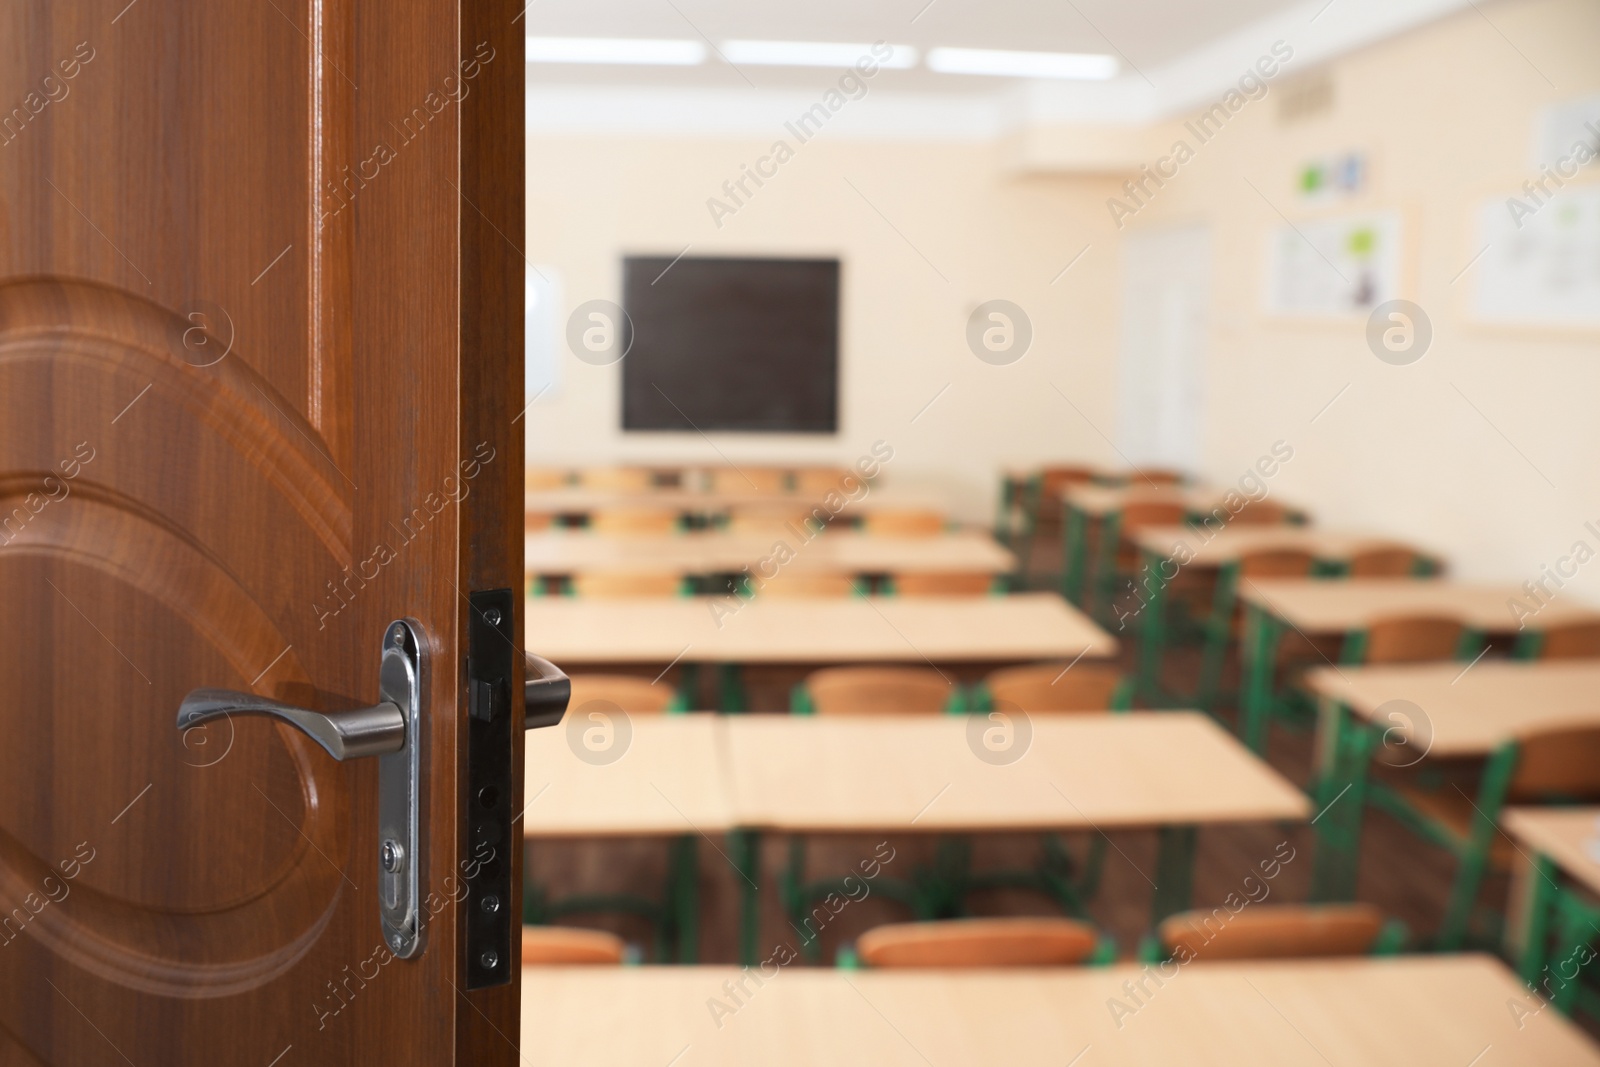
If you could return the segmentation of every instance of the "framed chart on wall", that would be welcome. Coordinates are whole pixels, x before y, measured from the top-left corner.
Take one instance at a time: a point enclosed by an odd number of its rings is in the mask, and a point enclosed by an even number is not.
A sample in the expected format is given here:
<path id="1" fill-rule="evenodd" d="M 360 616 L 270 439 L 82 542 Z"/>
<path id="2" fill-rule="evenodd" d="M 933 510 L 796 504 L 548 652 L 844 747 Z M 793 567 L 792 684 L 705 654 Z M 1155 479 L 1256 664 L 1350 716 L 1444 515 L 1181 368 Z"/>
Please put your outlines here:
<path id="1" fill-rule="evenodd" d="M 1565 188 L 1538 206 L 1525 199 L 1494 199 L 1481 204 L 1478 215 L 1481 258 L 1478 267 L 1472 317 L 1484 323 L 1557 328 L 1600 329 L 1600 185 Z"/>
<path id="2" fill-rule="evenodd" d="M 1286 224 L 1269 233 L 1265 306 L 1269 314 L 1291 317 L 1322 318 L 1364 317 L 1376 306 L 1398 295 L 1401 260 L 1401 222 L 1399 212 L 1350 214 Z"/>

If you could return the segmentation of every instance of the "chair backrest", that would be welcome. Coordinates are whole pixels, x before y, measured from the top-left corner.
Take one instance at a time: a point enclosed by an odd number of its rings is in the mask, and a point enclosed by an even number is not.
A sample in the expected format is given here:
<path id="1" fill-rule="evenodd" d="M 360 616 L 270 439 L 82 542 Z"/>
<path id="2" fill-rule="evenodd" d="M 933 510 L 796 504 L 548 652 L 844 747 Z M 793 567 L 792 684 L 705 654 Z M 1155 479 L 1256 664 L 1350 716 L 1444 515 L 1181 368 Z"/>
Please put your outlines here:
<path id="1" fill-rule="evenodd" d="M 1057 497 L 1069 486 L 1087 484 L 1094 481 L 1096 474 L 1094 468 L 1078 465 L 1056 465 L 1044 467 L 1039 473 L 1040 485 L 1044 495 L 1048 497 Z"/>
<path id="2" fill-rule="evenodd" d="M 564 468 L 541 467 L 525 467 L 525 490 L 546 490 L 560 488 L 568 484 L 570 472 Z"/>
<path id="3" fill-rule="evenodd" d="M 1315 558 L 1310 552 L 1294 549 L 1264 549 L 1241 554 L 1238 560 L 1238 573 L 1240 577 L 1257 578 L 1304 577 L 1310 574 L 1315 564 Z"/>
<path id="4" fill-rule="evenodd" d="M 611 705 L 627 713 L 659 713 L 667 710 L 676 695 L 670 685 L 653 683 L 644 677 L 609 674 L 580 674 L 570 675 L 571 693 L 568 708 L 576 712 L 588 704 L 597 702 Z"/>
<path id="5" fill-rule="evenodd" d="M 1251 904 L 1234 913 L 1225 907 L 1179 913 L 1164 920 L 1158 928 L 1158 940 L 1168 955 L 1187 961 L 1304 957 L 1357 956 L 1370 954 L 1385 925 L 1381 912 L 1366 903 L 1315 906 Z"/>
<path id="6" fill-rule="evenodd" d="M 1187 516 L 1187 509 L 1182 503 L 1173 501 L 1133 501 L 1124 505 L 1120 514 L 1120 530 L 1125 535 L 1147 526 L 1179 526 Z"/>
<path id="7" fill-rule="evenodd" d="M 1600 800 L 1600 726 L 1544 728 L 1518 738 L 1516 763 L 1507 792 L 1508 802 L 1524 802 L 1541 799 Z"/>
<path id="8" fill-rule="evenodd" d="M 803 683 L 816 714 L 927 714 L 943 712 L 952 696 L 952 683 L 933 668 L 885 667 L 833 667 L 816 671 L 807 676 Z"/>
<path id="9" fill-rule="evenodd" d="M 924 509 L 874 509 L 865 514 L 861 528 L 870 535 L 908 537 L 937 536 L 944 533 L 947 519 L 941 512 Z"/>
<path id="10" fill-rule="evenodd" d="M 1159 468 L 1136 468 L 1129 471 L 1125 479 L 1126 483 L 1131 486 L 1148 485 L 1166 486 L 1182 484 L 1184 476 L 1181 472 Z"/>
<path id="11" fill-rule="evenodd" d="M 579 486 L 590 489 L 629 492 L 648 490 L 657 486 L 657 476 L 650 468 L 633 466 L 583 468 L 576 473 Z"/>
<path id="12" fill-rule="evenodd" d="M 625 943 L 615 935 L 604 931 L 571 927 L 523 925 L 522 930 L 522 962 L 524 966 L 559 965 L 613 965 L 622 963 L 625 953 Z"/>
<path id="13" fill-rule="evenodd" d="M 597 571 L 576 574 L 571 578 L 574 595 L 584 598 L 671 597 L 681 595 L 683 590 L 683 579 L 680 575 L 664 572 L 642 572 Z"/>
<path id="14" fill-rule="evenodd" d="M 1070 919 L 1048 917 L 1018 917 L 947 920 L 883 925 L 864 932 L 855 943 L 859 960 L 866 966 L 888 968 L 975 968 L 1052 966 L 1080 964 L 1094 955 L 1100 941 L 1093 926 Z"/>
<path id="15" fill-rule="evenodd" d="M 788 487 L 787 471 L 782 468 L 744 465 L 739 467 L 713 468 L 707 472 L 708 487 L 711 491 L 719 493 L 777 493 L 785 491 Z"/>
<path id="16" fill-rule="evenodd" d="M 989 594 L 994 589 L 994 575 L 982 572 L 906 572 L 893 575 L 893 590 L 897 595 L 911 597 L 954 596 L 980 596 Z"/>
<path id="17" fill-rule="evenodd" d="M 1386 546 L 1380 546 L 1357 551 L 1350 556 L 1346 569 L 1349 576 L 1360 578 L 1383 577 L 1412 577 L 1425 557 L 1409 548 Z"/>
<path id="18" fill-rule="evenodd" d="M 1290 510 L 1282 504 L 1268 500 L 1251 500 L 1241 510 L 1232 514 L 1229 523 L 1239 525 L 1280 525 L 1288 522 L 1291 516 Z"/>
<path id="19" fill-rule="evenodd" d="M 1600 658 L 1600 621 L 1562 624 L 1542 630 L 1539 654 L 1540 659 L 1577 659 Z"/>
<path id="20" fill-rule="evenodd" d="M 799 599 L 804 598 L 834 598 L 853 596 L 857 590 L 854 580 L 849 574 L 835 572 L 803 571 L 796 572 L 792 569 L 785 569 L 759 586 L 756 594 L 763 598 Z"/>
<path id="21" fill-rule="evenodd" d="M 1465 626 L 1456 618 L 1428 616 L 1403 616 L 1375 620 L 1366 627 L 1366 646 L 1362 663 L 1369 664 L 1424 662 L 1454 659 L 1458 653 Z"/>
<path id="22" fill-rule="evenodd" d="M 1123 685 L 1124 677 L 1114 665 L 1081 662 L 1071 665 L 1064 663 L 1045 663 L 1002 669 L 988 675 L 984 682 L 996 708 L 1014 707 L 1030 713 L 1045 712 L 1105 711 L 1112 708 L 1119 688 Z"/>
<path id="23" fill-rule="evenodd" d="M 782 537 L 790 541 L 808 534 L 808 525 L 811 521 L 811 516 L 807 511 L 791 508 L 754 507 L 730 509 L 727 528 L 732 533 L 763 537 Z"/>
<path id="24" fill-rule="evenodd" d="M 798 468 L 792 474 L 795 491 L 806 495 L 808 499 L 819 497 L 830 491 L 839 489 L 844 478 L 848 476 L 860 477 L 847 468 L 837 467 Z"/>
<path id="25" fill-rule="evenodd" d="M 639 507 L 599 508 L 590 513 L 589 528 L 596 533 L 611 536 L 653 536 L 670 534 L 678 530 L 678 516 L 676 512 L 663 508 Z"/>

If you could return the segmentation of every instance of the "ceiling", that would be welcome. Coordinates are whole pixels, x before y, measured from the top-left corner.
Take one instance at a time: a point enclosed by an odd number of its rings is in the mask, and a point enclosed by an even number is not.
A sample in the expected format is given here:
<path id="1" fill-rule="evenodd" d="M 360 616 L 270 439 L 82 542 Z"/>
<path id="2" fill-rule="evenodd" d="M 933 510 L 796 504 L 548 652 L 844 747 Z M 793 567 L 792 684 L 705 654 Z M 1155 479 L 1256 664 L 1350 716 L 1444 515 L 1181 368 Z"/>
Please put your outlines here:
<path id="1" fill-rule="evenodd" d="M 1302 0 L 808 0 L 798 3 L 771 0 L 532 0 L 522 19 L 530 36 L 692 39 L 716 44 L 731 39 L 909 43 L 922 55 L 937 46 L 1034 51 L 1100 53 L 1117 56 L 1125 74 L 1133 76 L 1171 62 L 1237 30 L 1298 5 Z M 713 52 L 705 64 L 692 67 L 647 67 L 529 64 L 528 81 L 532 85 L 760 89 L 806 89 L 831 84 L 840 74 L 837 70 L 727 64 Z M 1012 83 L 1012 79 L 931 72 L 920 64 L 914 69 L 881 71 L 874 85 L 906 92 L 989 93 Z"/>

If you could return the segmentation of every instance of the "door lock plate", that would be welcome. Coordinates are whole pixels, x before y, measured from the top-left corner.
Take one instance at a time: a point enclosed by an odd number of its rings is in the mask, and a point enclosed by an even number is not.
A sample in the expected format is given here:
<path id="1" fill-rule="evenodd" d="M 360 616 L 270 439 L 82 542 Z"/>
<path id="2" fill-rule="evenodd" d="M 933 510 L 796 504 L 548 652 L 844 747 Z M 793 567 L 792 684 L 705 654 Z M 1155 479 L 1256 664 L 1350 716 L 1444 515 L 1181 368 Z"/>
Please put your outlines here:
<path id="1" fill-rule="evenodd" d="M 523 701 L 515 686 L 514 597 L 510 589 L 471 592 L 468 633 L 467 698 L 468 757 L 465 832 L 461 872 L 468 890 L 465 900 L 465 988 L 476 989 L 511 983 L 514 958 L 512 932 L 520 926 L 520 910 L 513 898 L 513 816 L 518 806 L 513 777 L 513 745 L 521 743 L 523 732 Z"/>

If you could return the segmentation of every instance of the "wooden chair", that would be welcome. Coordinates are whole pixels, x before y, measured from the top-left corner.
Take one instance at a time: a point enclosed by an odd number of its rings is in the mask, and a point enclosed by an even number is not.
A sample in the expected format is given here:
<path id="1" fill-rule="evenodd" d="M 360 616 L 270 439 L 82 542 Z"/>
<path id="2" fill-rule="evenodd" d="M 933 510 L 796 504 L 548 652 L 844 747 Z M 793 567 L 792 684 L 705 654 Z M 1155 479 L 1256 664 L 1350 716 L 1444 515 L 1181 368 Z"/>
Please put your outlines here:
<path id="1" fill-rule="evenodd" d="M 1375 620 L 1363 630 L 1351 634 L 1346 638 L 1341 663 L 1370 665 L 1445 661 L 1475 654 L 1478 637 L 1456 618 L 1442 616 L 1402 616 Z"/>
<path id="2" fill-rule="evenodd" d="M 765 598 L 800 599 L 805 598 L 836 598 L 857 595 L 859 589 L 853 577 L 847 574 L 834 572 L 804 571 L 795 572 L 791 569 L 780 570 L 776 577 L 761 584 L 756 595 Z"/>
<path id="3" fill-rule="evenodd" d="M 523 925 L 522 930 L 522 966 L 570 965 L 620 965 L 625 957 L 625 943 L 615 935 L 604 931 L 571 927 Z"/>
<path id="4" fill-rule="evenodd" d="M 1344 569 L 1346 576 L 1360 578 L 1424 576 L 1430 572 L 1430 559 L 1409 548 L 1394 546 L 1376 546 L 1356 551 L 1350 556 Z"/>
<path id="5" fill-rule="evenodd" d="M 1370 904 L 1308 905 L 1273 905 L 1252 903 L 1235 914 L 1224 908 L 1183 912 L 1166 918 L 1158 927 L 1157 939 L 1163 958 L 1176 958 L 1182 962 L 1228 960 L 1363 956 L 1397 950 L 1403 937 L 1403 927 L 1386 923 L 1381 912 Z"/>
<path id="6" fill-rule="evenodd" d="M 571 472 L 565 469 L 549 467 L 530 467 L 525 468 L 525 490 L 533 491 L 557 489 L 566 486 L 571 479 Z"/>
<path id="7" fill-rule="evenodd" d="M 1288 508 L 1277 502 L 1263 499 L 1250 501 L 1239 511 L 1233 514 L 1229 520 L 1229 524 L 1245 526 L 1280 525 L 1290 522 L 1294 515 Z"/>
<path id="8" fill-rule="evenodd" d="M 682 576 L 664 572 L 595 571 L 572 575 L 571 584 L 573 595 L 582 598 L 597 598 L 672 597 L 684 595 L 685 583 Z"/>
<path id="9" fill-rule="evenodd" d="M 571 689 L 569 709 L 577 710 L 588 704 L 598 702 L 612 705 L 628 714 L 650 714 L 681 710 L 679 699 L 671 687 L 653 683 L 645 678 L 628 675 L 575 673 L 570 675 Z"/>
<path id="10" fill-rule="evenodd" d="M 1097 712 L 1126 710 L 1131 706 L 1132 692 L 1131 679 L 1127 678 L 1112 664 L 1080 662 L 1073 665 L 1065 663 L 1045 663 L 1003 669 L 990 673 L 980 685 L 974 701 L 980 709 L 1014 707 L 1029 713 L 1044 712 Z"/>
<path id="11" fill-rule="evenodd" d="M 1127 472 L 1124 481 L 1128 486 L 1174 486 L 1182 484 L 1186 478 L 1181 472 L 1162 468 L 1135 468 Z"/>
<path id="12" fill-rule="evenodd" d="M 1010 917 L 888 924 L 865 931 L 856 942 L 855 954 L 861 965 L 878 968 L 935 968 L 946 969 L 1069 966 L 1092 961 L 1102 950 L 1102 942 L 1094 927 L 1076 920 L 1048 917 Z"/>
<path id="13" fill-rule="evenodd" d="M 1070 486 L 1093 483 L 1097 472 L 1091 467 L 1080 465 L 1049 465 L 1032 474 L 1019 489 L 1013 475 L 1004 482 L 1001 527 L 1007 535 L 1006 542 L 1019 556 L 1019 573 L 1026 573 L 1031 554 L 1032 542 L 1046 518 L 1060 516 L 1062 496 Z M 1010 520 L 1013 506 L 1020 511 L 1020 529 Z"/>
<path id="14" fill-rule="evenodd" d="M 788 472 L 782 468 L 760 466 L 715 467 L 707 471 L 707 484 L 711 492 L 725 494 L 780 493 L 788 489 Z"/>
<path id="15" fill-rule="evenodd" d="M 959 706 L 960 690 L 933 668 L 884 667 L 865 666 L 828 668 L 812 672 L 791 693 L 791 711 L 802 714 L 845 715 L 901 714 L 937 714 Z"/>
<path id="16" fill-rule="evenodd" d="M 791 478 L 794 491 L 804 495 L 809 499 L 818 498 L 831 491 L 840 490 L 841 483 L 846 476 L 859 476 L 849 469 L 840 467 L 812 467 L 798 469 L 792 472 Z"/>
<path id="17" fill-rule="evenodd" d="M 756 537 L 783 537 L 790 541 L 807 533 L 811 522 L 811 515 L 805 511 L 789 508 L 777 510 L 762 508 L 735 508 L 730 510 L 726 528 L 731 533 Z M 800 533 L 792 533 L 791 529 Z"/>
<path id="18" fill-rule="evenodd" d="M 1502 809 L 1509 804 L 1569 804 L 1600 800 L 1600 726 L 1534 729 L 1495 750 L 1486 762 L 1475 800 L 1456 789 L 1429 790 L 1406 783 L 1391 785 L 1378 779 L 1369 784 L 1369 802 L 1393 815 L 1421 838 L 1452 853 L 1459 864 L 1437 940 L 1437 948 L 1448 951 L 1458 949 L 1464 940 L 1484 876 L 1490 868 L 1509 869 L 1518 854 L 1497 825 Z"/>
<path id="19" fill-rule="evenodd" d="M 1294 549 L 1263 549 L 1242 554 L 1220 568 L 1213 590 L 1210 617 L 1203 623 L 1204 639 L 1197 702 L 1203 710 L 1213 710 L 1218 700 L 1222 673 L 1230 643 L 1241 635 L 1243 618 L 1237 595 L 1240 580 L 1264 578 L 1309 577 L 1317 563 L 1312 553 Z"/>
<path id="20" fill-rule="evenodd" d="M 678 514 L 674 511 L 661 508 L 645 508 L 619 507 L 613 508 L 597 509 L 590 514 L 588 526 L 594 533 L 610 536 L 662 536 L 677 532 L 680 526 Z"/>
<path id="21" fill-rule="evenodd" d="M 1543 660 L 1585 659 L 1600 658 L 1600 621 L 1568 623 L 1526 633 L 1519 643 L 1518 656 L 1525 658 L 1536 657 Z"/>
<path id="22" fill-rule="evenodd" d="M 1119 578 L 1125 578 L 1133 574 L 1139 562 L 1139 552 L 1129 536 L 1143 528 L 1153 526 L 1180 526 L 1188 515 L 1185 505 L 1176 501 L 1135 500 L 1124 505 L 1121 511 L 1108 515 L 1102 523 L 1099 550 L 1100 561 L 1096 567 L 1097 605 L 1103 614 L 1108 614 L 1112 607 Z"/>
<path id="23" fill-rule="evenodd" d="M 996 591 L 996 580 L 994 575 L 984 572 L 903 572 L 892 575 L 890 589 L 894 595 L 909 597 L 967 596 L 984 596 Z"/>
<path id="24" fill-rule="evenodd" d="M 938 511 L 923 509 L 875 509 L 867 512 L 863 518 L 862 529 L 868 534 L 887 537 L 930 537 L 944 534 L 946 527 L 946 517 Z"/>
<path id="25" fill-rule="evenodd" d="M 589 489 L 622 492 L 641 492 L 655 487 L 656 481 L 655 471 L 647 467 L 631 466 L 585 468 L 577 473 L 577 483 L 584 488 Z"/>

